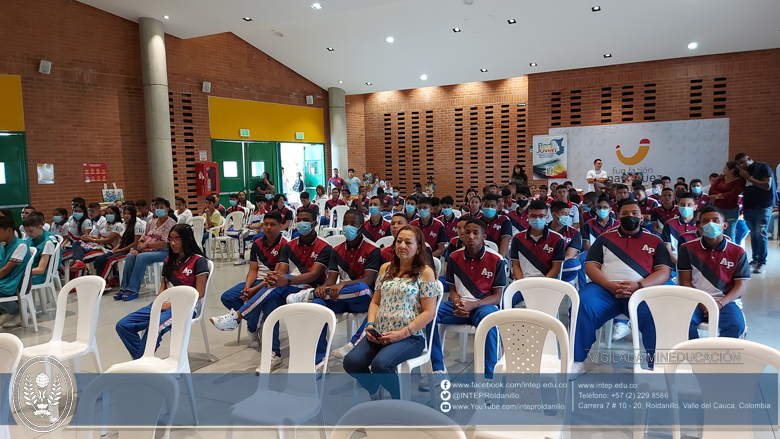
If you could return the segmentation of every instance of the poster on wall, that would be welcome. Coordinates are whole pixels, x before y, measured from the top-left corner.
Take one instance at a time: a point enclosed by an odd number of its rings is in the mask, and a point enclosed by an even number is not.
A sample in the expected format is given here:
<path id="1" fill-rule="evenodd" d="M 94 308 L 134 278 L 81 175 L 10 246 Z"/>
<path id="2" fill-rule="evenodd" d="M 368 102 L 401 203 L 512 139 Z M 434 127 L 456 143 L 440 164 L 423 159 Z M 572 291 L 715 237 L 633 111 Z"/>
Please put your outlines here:
<path id="1" fill-rule="evenodd" d="M 104 163 L 83 163 L 84 181 L 85 183 L 96 182 L 107 182 L 107 165 Z"/>
<path id="2" fill-rule="evenodd" d="M 37 166 L 38 184 L 54 184 L 54 165 L 50 163 L 38 163 Z"/>
<path id="3" fill-rule="evenodd" d="M 568 143 L 566 134 L 559 134 L 555 135 L 541 135 L 533 136 L 533 140 L 531 148 L 533 162 L 533 179 L 539 180 L 554 179 L 566 179 L 568 175 L 567 163 Z"/>
<path id="4" fill-rule="evenodd" d="M 571 165 L 569 171 L 569 178 L 576 188 L 587 188 L 587 171 L 593 168 L 594 159 L 602 159 L 602 170 L 606 171 L 609 179 L 615 183 L 629 182 L 638 179 L 648 188 L 652 181 L 666 175 L 672 177 L 673 182 L 678 177 L 684 177 L 687 181 L 696 178 L 706 182 L 711 172 L 719 173 L 728 159 L 729 139 L 729 118 L 694 120 L 557 128 L 549 129 L 550 135 L 567 135 L 570 148 Z"/>

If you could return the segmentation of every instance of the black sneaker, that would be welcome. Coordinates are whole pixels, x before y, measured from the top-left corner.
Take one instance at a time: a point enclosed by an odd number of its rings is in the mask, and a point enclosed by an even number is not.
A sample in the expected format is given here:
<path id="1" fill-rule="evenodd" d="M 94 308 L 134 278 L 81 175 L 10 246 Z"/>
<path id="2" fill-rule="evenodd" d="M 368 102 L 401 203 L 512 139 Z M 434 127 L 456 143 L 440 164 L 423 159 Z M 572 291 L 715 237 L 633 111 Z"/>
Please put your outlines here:
<path id="1" fill-rule="evenodd" d="M 753 271 L 754 274 L 759 274 L 764 272 L 766 268 L 766 265 L 760 263 L 756 265 Z"/>
<path id="2" fill-rule="evenodd" d="M 755 268 L 757 265 L 758 264 L 757 261 L 753 260 L 755 261 L 751 261 L 749 265 L 751 269 L 752 268 Z"/>

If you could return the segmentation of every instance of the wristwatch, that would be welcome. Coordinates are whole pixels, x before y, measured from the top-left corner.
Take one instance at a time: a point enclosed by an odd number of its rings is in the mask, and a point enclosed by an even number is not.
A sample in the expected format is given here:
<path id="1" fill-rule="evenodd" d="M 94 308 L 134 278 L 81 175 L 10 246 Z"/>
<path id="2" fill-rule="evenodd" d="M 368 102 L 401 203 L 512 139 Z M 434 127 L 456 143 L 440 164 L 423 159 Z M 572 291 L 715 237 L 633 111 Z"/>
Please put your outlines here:
<path id="1" fill-rule="evenodd" d="M 642 289 L 643 287 L 642 283 L 641 282 L 637 282 L 638 288 L 636 289 Z"/>

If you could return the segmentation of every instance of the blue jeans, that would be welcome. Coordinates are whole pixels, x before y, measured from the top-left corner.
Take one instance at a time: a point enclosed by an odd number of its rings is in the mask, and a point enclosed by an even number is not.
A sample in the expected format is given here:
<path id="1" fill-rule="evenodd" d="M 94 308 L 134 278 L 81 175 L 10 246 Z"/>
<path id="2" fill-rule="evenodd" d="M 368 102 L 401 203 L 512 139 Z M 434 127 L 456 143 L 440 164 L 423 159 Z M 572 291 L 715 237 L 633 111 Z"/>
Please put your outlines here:
<path id="1" fill-rule="evenodd" d="M 258 327 L 258 323 L 284 302 L 279 300 L 277 295 L 273 293 L 275 289 L 270 290 L 266 287 L 262 288 L 249 300 L 245 302 L 241 292 L 245 286 L 245 282 L 243 282 L 222 293 L 221 300 L 224 306 L 229 309 L 240 311 L 243 318 L 247 323 L 247 328 L 249 332 L 256 332 Z M 274 326 L 272 349 L 277 355 L 281 355 L 279 336 L 279 323 Z M 256 280 L 252 286 L 254 287 L 261 283 L 261 280 Z"/>
<path id="2" fill-rule="evenodd" d="M 353 375 L 360 384 L 371 394 L 377 393 L 380 385 L 390 392 L 393 399 L 400 399 L 400 390 L 396 367 L 405 361 L 420 356 L 425 348 L 425 337 L 416 335 L 388 345 L 382 345 L 371 342 L 366 338 L 362 340 L 348 353 L 343 362 L 344 369 L 348 374 Z"/>
<path id="3" fill-rule="evenodd" d="M 760 264 L 766 264 L 768 240 L 767 232 L 772 210 L 771 206 L 766 208 L 748 209 L 743 210 L 744 219 L 750 232 L 752 260 Z"/>
<path id="4" fill-rule="evenodd" d="M 139 292 L 141 283 L 145 275 L 147 266 L 157 262 L 163 262 L 168 256 L 168 251 L 151 251 L 141 253 L 134 255 L 131 253 L 126 256 L 125 261 L 125 265 L 121 283 L 120 290 L 129 291 L 135 294 Z"/>
<path id="5" fill-rule="evenodd" d="M 152 302 L 148 305 L 122 318 L 116 325 L 116 332 L 133 359 L 138 359 L 143 356 L 149 332 L 149 323 L 151 314 Z M 172 313 L 171 308 L 160 312 L 160 329 L 156 344 L 155 351 L 159 346 L 163 335 L 172 329 L 170 324 Z M 139 331 L 145 331 L 143 338 L 138 335 Z M 195 312 L 192 316 L 195 317 Z"/>
<path id="6" fill-rule="evenodd" d="M 335 314 L 350 313 L 367 313 L 372 297 L 371 295 L 372 291 L 365 283 L 361 282 L 348 285 L 339 291 L 339 300 L 334 300 L 316 298 L 311 302 L 322 305 L 332 310 Z M 321 333 L 317 348 L 315 359 L 315 363 L 318 364 L 325 358 L 327 345 L 327 326 L 326 324 Z"/>
<path id="7" fill-rule="evenodd" d="M 724 233 L 727 236 L 734 242 L 736 243 L 735 238 L 735 229 L 737 221 L 739 217 L 739 208 L 733 209 L 725 209 L 721 210 L 727 223 L 727 227 Z"/>
<path id="8" fill-rule="evenodd" d="M 472 311 L 468 318 L 458 317 L 454 315 L 454 306 L 451 301 L 443 301 L 440 306 L 437 316 L 436 324 L 434 327 L 434 335 L 431 353 L 432 369 L 436 371 L 444 369 L 443 358 L 442 344 L 439 333 L 438 324 L 469 324 L 475 326 L 479 326 L 480 322 L 491 313 L 498 311 L 498 307 L 494 305 L 484 305 L 477 308 Z M 497 348 L 498 340 L 498 333 L 495 327 L 489 331 L 486 339 L 485 354 L 485 368 L 484 372 L 488 378 L 492 378 L 493 370 L 498 358 Z"/>
<path id="9" fill-rule="evenodd" d="M 730 302 L 720 310 L 718 330 L 720 330 L 719 337 L 726 337 L 739 338 L 745 333 L 746 327 L 745 318 L 742 310 L 735 302 Z M 692 317 L 689 330 L 689 339 L 695 339 L 699 338 L 697 327 L 704 320 L 702 310 L 697 306 Z M 710 331 L 714 331 L 716 328 L 710 328 Z"/>
<path id="10" fill-rule="evenodd" d="M 0 302 L 0 311 L 5 314 L 18 315 L 20 311 L 19 308 L 18 301 L 12 301 L 8 302 Z"/>
<path id="11" fill-rule="evenodd" d="M 105 279 L 108 279 L 109 271 L 114 265 L 126 257 L 129 253 L 129 251 L 123 251 L 125 252 L 113 253 L 108 253 L 98 256 L 94 261 L 94 266 L 97 274 Z"/>

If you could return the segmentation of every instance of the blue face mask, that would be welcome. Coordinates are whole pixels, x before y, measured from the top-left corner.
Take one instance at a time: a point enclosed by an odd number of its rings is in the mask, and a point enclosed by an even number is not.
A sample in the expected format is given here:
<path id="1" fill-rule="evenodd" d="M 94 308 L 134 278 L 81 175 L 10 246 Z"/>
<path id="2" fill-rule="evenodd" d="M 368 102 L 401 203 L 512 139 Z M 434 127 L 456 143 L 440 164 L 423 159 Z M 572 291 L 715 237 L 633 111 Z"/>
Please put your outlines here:
<path id="1" fill-rule="evenodd" d="M 565 227 L 573 225 L 572 224 L 572 218 L 567 215 L 565 216 L 558 217 L 558 221 L 560 225 Z"/>
<path id="2" fill-rule="evenodd" d="M 529 219 L 529 225 L 534 229 L 539 230 L 544 228 L 546 224 L 546 222 L 544 218 L 531 218 L 533 219 Z"/>
<path id="3" fill-rule="evenodd" d="M 342 233 L 348 241 L 352 241 L 356 239 L 357 238 L 359 229 L 358 228 L 353 226 L 345 225 L 342 230 Z"/>
<path id="4" fill-rule="evenodd" d="M 610 212 L 609 209 L 604 209 L 598 208 L 596 211 L 597 216 L 602 219 L 604 219 L 608 217 Z"/>
<path id="5" fill-rule="evenodd" d="M 115 215 L 111 214 L 107 214 L 105 217 L 107 222 L 113 223 L 115 220 Z"/>
<path id="6" fill-rule="evenodd" d="M 61 216 L 55 216 L 54 215 L 53 220 L 56 223 L 60 223 L 62 221 L 63 217 Z"/>
<path id="7" fill-rule="evenodd" d="M 83 212 L 74 212 L 73 214 L 73 218 L 77 220 L 81 220 L 83 218 L 84 214 Z"/>
<path id="8" fill-rule="evenodd" d="M 652 193 L 655 195 L 659 195 L 661 193 L 661 189 L 657 187 L 653 187 L 652 189 Z"/>
<path id="9" fill-rule="evenodd" d="M 416 208 L 416 206 L 412 205 L 406 205 L 405 207 L 406 213 L 410 215 L 413 214 Z"/>
<path id="10" fill-rule="evenodd" d="M 583 207 L 583 211 L 585 212 L 589 212 L 591 211 L 591 207 L 589 205 L 585 204 L 583 204 L 582 207 Z"/>
<path id="11" fill-rule="evenodd" d="M 230 199 L 232 200 L 229 200 L 230 205 L 233 206 L 237 205 L 237 200 Z"/>
<path id="12" fill-rule="evenodd" d="M 702 190 L 701 187 L 693 187 L 692 190 L 693 193 L 697 195 L 701 194 Z"/>
<path id="13" fill-rule="evenodd" d="M 398 192 L 393 192 L 392 195 L 395 198 L 397 198 L 399 194 Z"/>
<path id="14" fill-rule="evenodd" d="M 167 215 L 167 210 L 165 209 L 157 209 L 156 208 L 155 213 L 158 218 L 163 217 Z"/>
<path id="15" fill-rule="evenodd" d="M 483 208 L 482 211 L 483 215 L 487 218 L 492 218 L 496 213 L 496 209 L 494 208 Z"/>
<path id="16" fill-rule="evenodd" d="M 693 215 L 693 208 L 689 207 L 679 207 L 679 212 L 682 218 L 687 218 Z"/>
<path id="17" fill-rule="evenodd" d="M 423 218 L 426 218 L 430 216 L 430 209 L 419 209 L 418 212 L 419 216 Z"/>
<path id="18" fill-rule="evenodd" d="M 380 210 L 381 209 L 377 206 L 370 206 L 368 209 L 369 213 L 371 216 L 375 216 L 379 214 Z"/>
<path id="19" fill-rule="evenodd" d="M 309 234 L 312 230 L 312 226 L 311 223 L 307 222 L 298 222 L 296 226 L 296 228 L 300 235 L 304 236 Z"/>
<path id="20" fill-rule="evenodd" d="M 453 209 L 451 208 L 443 208 L 442 211 L 443 214 L 448 217 L 453 214 L 452 213 Z"/>
<path id="21" fill-rule="evenodd" d="M 721 224 L 710 222 L 702 226 L 702 232 L 705 237 L 710 238 L 716 238 L 722 234 Z"/>
<path id="22" fill-rule="evenodd" d="M 265 194 L 265 198 L 268 200 L 271 200 L 273 197 L 273 195 L 271 194 Z"/>

